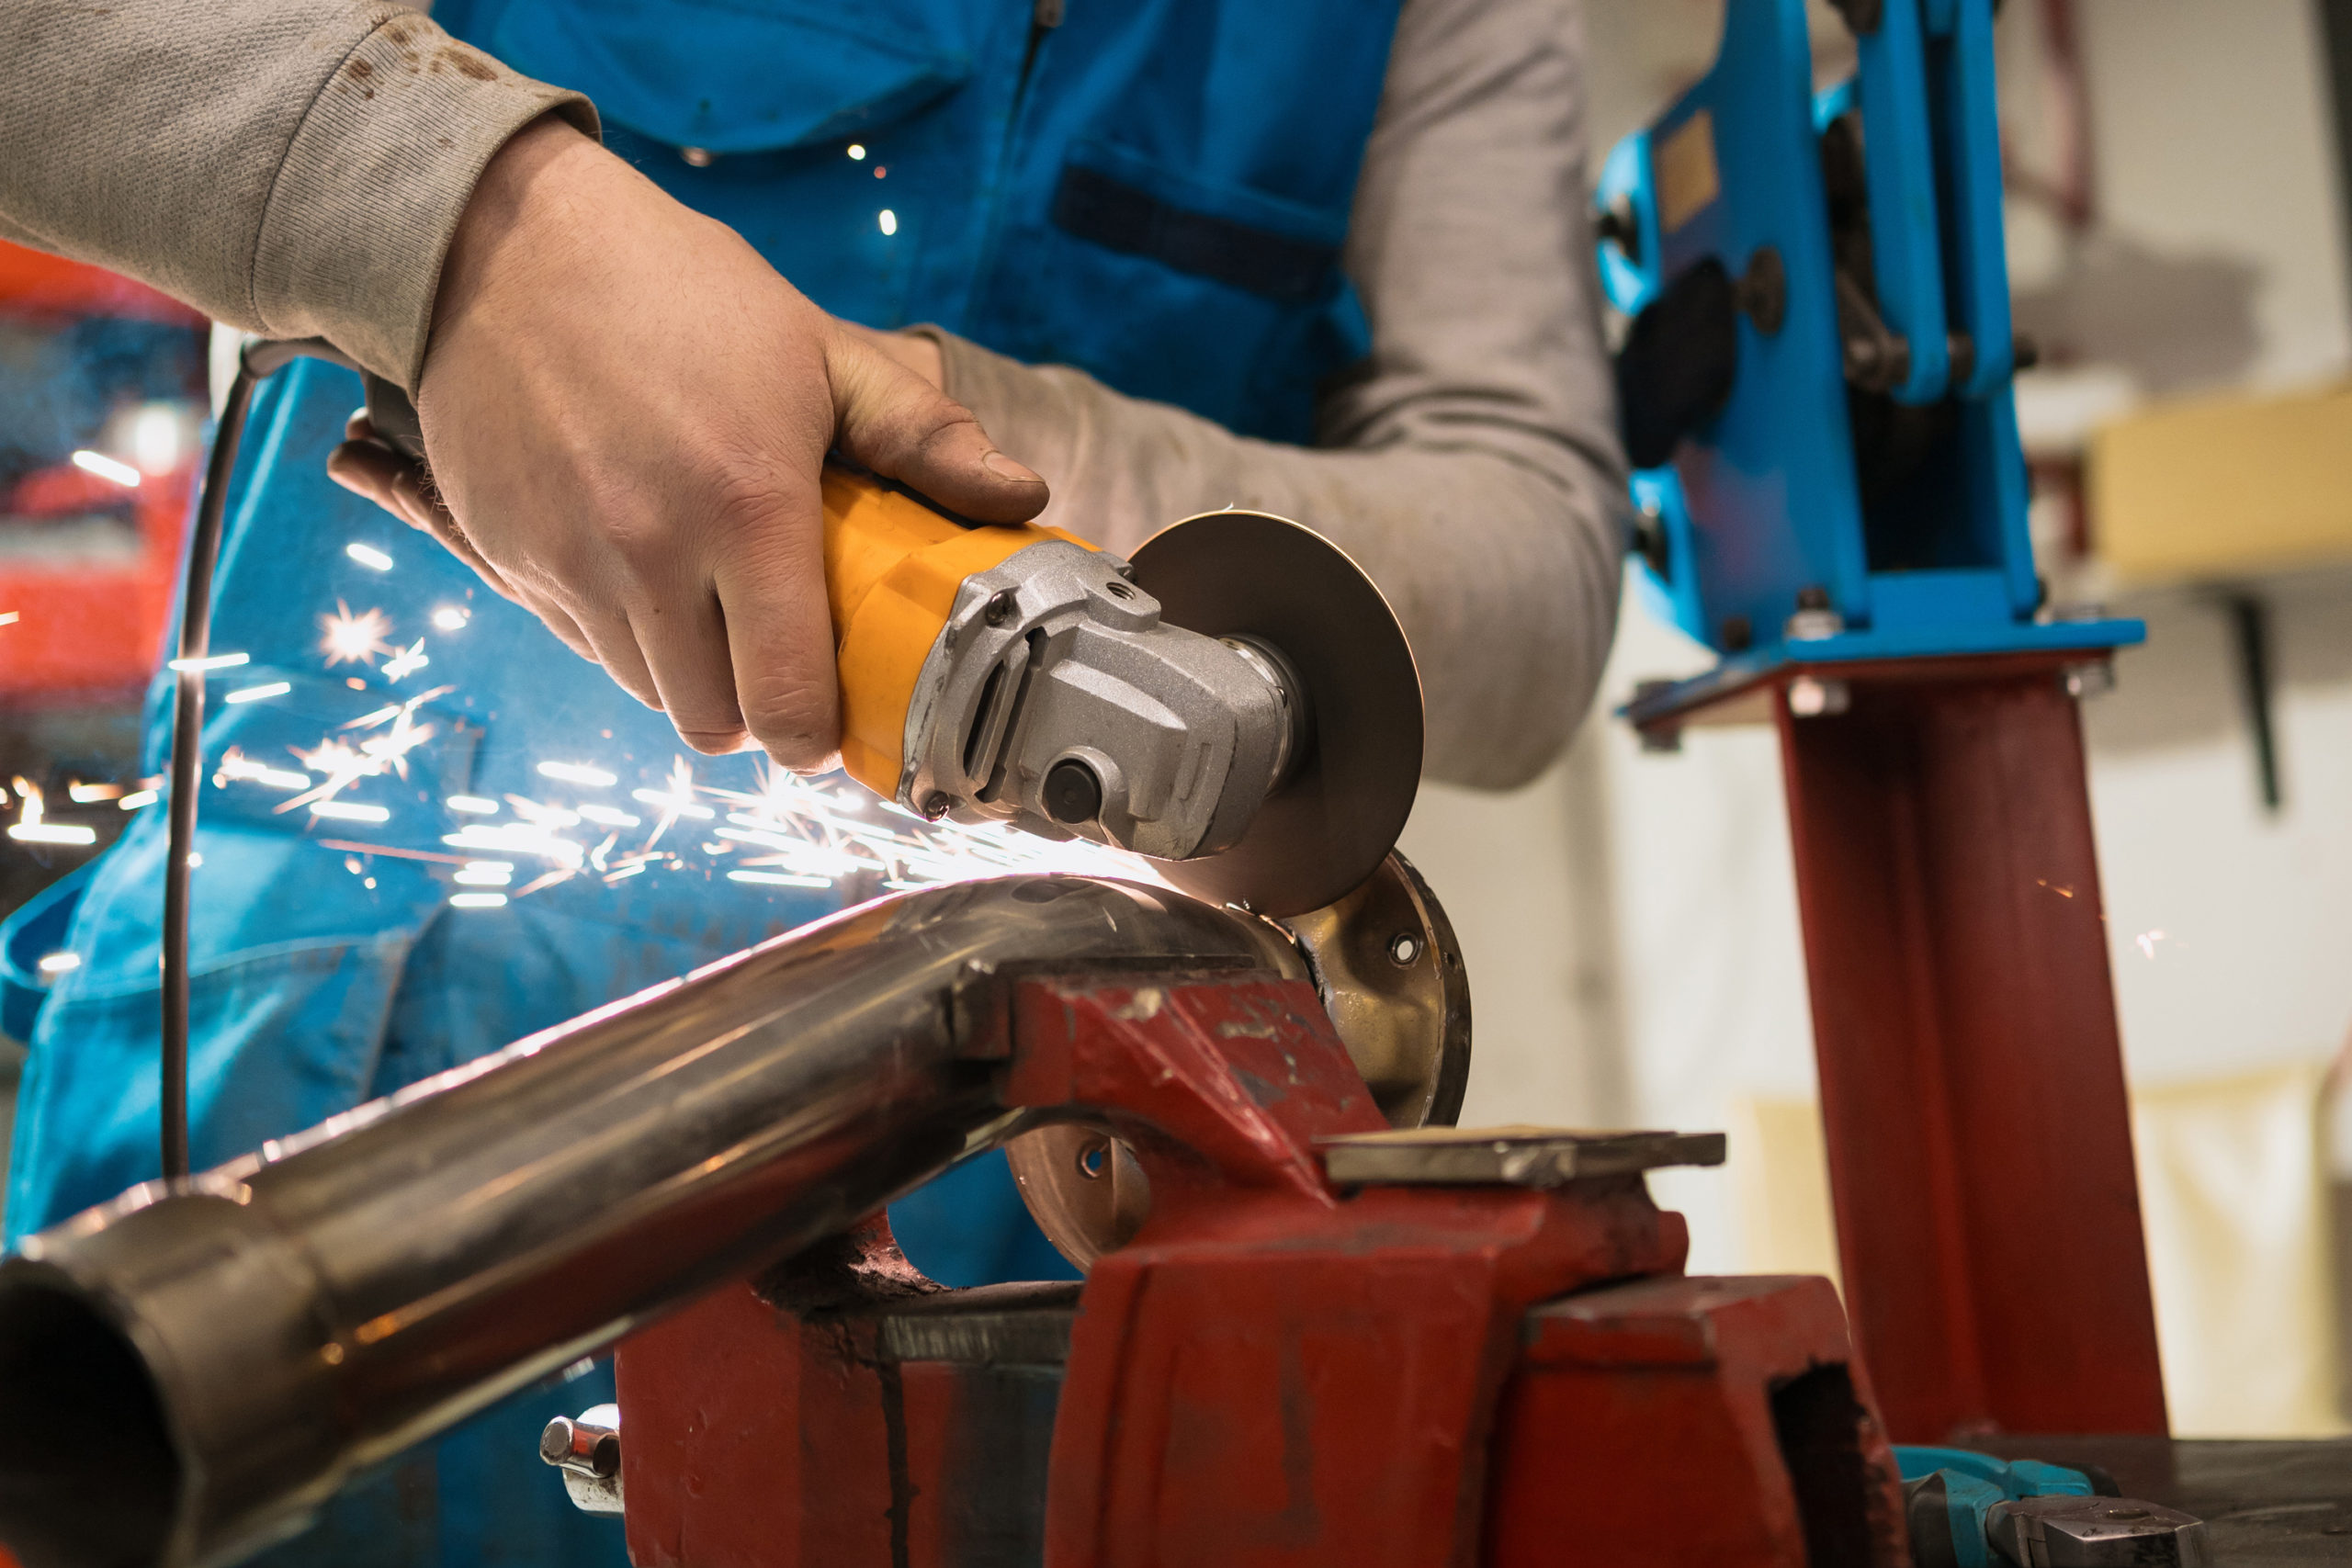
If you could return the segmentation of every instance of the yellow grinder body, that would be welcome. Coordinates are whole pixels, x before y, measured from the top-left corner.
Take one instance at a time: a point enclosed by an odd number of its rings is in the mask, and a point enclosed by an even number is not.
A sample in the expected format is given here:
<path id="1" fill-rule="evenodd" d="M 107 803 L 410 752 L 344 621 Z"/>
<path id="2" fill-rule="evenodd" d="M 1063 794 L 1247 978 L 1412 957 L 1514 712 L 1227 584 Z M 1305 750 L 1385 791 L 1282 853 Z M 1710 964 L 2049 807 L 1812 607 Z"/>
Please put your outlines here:
<path id="1" fill-rule="evenodd" d="M 1134 564 L 1053 527 L 970 523 L 872 476 L 834 466 L 823 480 L 824 555 L 842 704 L 842 762 L 859 783 L 925 818 L 1005 821 L 1050 838 L 1083 837 L 1170 863 L 1164 874 L 1187 890 L 1280 916 L 1322 906 L 1354 888 L 1386 855 L 1408 811 L 1419 765 L 1421 720 L 1418 675 L 1392 613 L 1361 570 L 1321 536 L 1281 519 L 1229 510 L 1186 521 L 1148 541 Z"/>

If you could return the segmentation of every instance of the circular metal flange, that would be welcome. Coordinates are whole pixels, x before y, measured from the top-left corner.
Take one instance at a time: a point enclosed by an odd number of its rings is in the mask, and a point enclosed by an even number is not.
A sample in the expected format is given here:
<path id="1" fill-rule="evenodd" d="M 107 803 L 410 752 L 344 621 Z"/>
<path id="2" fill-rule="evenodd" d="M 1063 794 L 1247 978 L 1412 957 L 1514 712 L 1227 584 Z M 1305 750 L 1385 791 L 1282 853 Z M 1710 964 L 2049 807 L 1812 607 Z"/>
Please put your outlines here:
<path id="1" fill-rule="evenodd" d="M 1465 1090 L 1471 1043 L 1470 998 L 1462 955 L 1450 922 L 1422 877 L 1401 852 L 1392 851 L 1370 877 L 1335 903 L 1282 921 L 1306 955 L 1326 1010 L 1387 1122 L 1396 1128 L 1455 1124 Z"/>
<path id="2" fill-rule="evenodd" d="M 1297 671 L 1304 687 L 1312 742 L 1231 849 L 1196 860 L 1156 863 L 1161 874 L 1181 889 L 1210 902 L 1242 905 L 1270 917 L 1294 916 L 1335 903 L 1374 873 L 1400 834 L 1417 792 L 1424 743 L 1421 688 L 1410 648 L 1392 609 L 1372 580 L 1338 547 L 1303 525 L 1262 513 L 1223 510 L 1182 521 L 1145 542 L 1131 557 L 1136 583 L 1157 598 L 1168 624 L 1217 637 L 1248 637 L 1272 647 Z"/>
<path id="3" fill-rule="evenodd" d="M 1304 954 L 1328 1015 L 1385 1119 L 1395 1129 L 1454 1124 L 1464 1098 L 1471 1050 L 1471 1011 L 1466 973 L 1451 923 L 1423 879 L 1401 853 L 1392 851 L 1363 884 L 1329 906 L 1279 922 Z M 1048 1240 L 1080 1270 L 1132 1238 L 1149 1213 L 1148 1179 L 1126 1145 L 1100 1125 L 1073 1121 L 1038 1128 L 1008 1141 L 1004 1150 L 1024 1202 Z"/>

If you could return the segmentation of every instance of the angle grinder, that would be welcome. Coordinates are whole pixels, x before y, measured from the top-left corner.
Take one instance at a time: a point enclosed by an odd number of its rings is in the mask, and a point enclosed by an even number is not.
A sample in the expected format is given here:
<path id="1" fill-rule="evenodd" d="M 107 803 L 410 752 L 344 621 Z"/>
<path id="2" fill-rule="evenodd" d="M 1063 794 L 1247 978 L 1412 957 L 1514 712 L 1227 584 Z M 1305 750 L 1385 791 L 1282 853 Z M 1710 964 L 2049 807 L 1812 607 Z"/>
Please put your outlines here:
<path id="1" fill-rule="evenodd" d="M 836 645 L 846 772 L 877 794 L 931 819 L 1003 820 L 1047 838 L 1080 837 L 1165 862 L 1160 874 L 1185 893 L 1281 918 L 1327 907 L 1366 882 L 1396 842 L 1416 795 L 1424 739 L 1420 684 L 1407 638 L 1381 592 L 1342 550 L 1306 527 L 1267 513 L 1227 509 L 1170 525 L 1124 559 L 1055 527 L 977 523 L 865 470 L 833 462 L 823 475 L 824 559 Z M 422 436 L 413 410 L 398 388 L 367 376 L 369 419 L 387 444 L 421 461 Z"/>

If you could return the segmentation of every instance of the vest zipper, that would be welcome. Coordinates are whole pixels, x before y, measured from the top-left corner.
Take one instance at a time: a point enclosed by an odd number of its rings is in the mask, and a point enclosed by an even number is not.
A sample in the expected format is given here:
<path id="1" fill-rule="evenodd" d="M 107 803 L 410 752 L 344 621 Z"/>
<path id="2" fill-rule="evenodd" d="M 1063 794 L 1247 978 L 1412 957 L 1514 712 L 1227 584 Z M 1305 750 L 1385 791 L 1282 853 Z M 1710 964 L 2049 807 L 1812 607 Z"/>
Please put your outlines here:
<path id="1" fill-rule="evenodd" d="M 1065 0 L 1033 0 L 1032 22 L 1012 103 L 1016 115 L 1023 102 L 1040 47 L 1046 36 L 1063 22 L 1065 12 Z"/>

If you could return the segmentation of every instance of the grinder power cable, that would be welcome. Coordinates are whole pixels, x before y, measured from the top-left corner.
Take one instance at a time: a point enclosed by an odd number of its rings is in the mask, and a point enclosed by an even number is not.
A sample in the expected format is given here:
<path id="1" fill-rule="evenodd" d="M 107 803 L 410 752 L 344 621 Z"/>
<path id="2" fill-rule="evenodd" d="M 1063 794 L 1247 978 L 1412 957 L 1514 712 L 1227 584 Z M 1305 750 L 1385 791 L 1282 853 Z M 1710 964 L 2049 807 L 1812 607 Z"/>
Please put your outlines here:
<path id="1" fill-rule="evenodd" d="M 888 480 L 836 461 L 822 477 L 824 561 L 836 649 L 845 771 L 877 795 L 929 819 L 1001 820 L 1049 839 L 1080 838 L 1145 855 L 1181 891 L 1279 918 L 1331 905 L 1369 879 L 1396 841 L 1416 795 L 1423 745 L 1422 692 L 1408 642 L 1381 592 L 1344 551 L 1306 527 L 1263 513 L 1227 509 L 1175 523 L 1125 559 L 1055 527 L 973 522 Z M 247 342 L 222 412 L 190 540 L 172 741 L 163 982 L 163 1154 L 166 1178 L 187 1175 L 188 861 L 194 837 L 211 575 L 244 414 L 256 382 L 298 356 L 352 364 L 324 342 Z M 362 370 L 370 423 L 388 446 L 422 463 L 422 426 L 401 389 Z"/>

